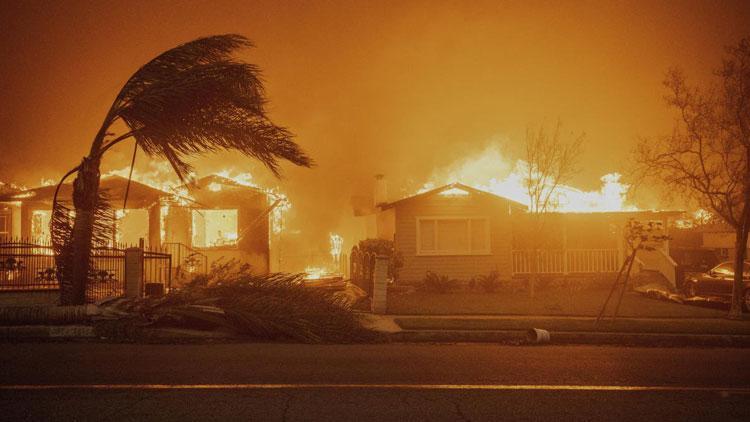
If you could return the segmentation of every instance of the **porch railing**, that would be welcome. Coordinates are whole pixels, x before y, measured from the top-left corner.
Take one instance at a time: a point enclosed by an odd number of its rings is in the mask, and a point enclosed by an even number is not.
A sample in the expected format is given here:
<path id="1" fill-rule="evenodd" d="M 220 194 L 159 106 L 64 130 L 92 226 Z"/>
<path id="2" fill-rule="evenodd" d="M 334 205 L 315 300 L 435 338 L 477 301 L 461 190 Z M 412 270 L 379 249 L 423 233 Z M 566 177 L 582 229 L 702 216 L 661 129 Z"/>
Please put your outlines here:
<path id="1" fill-rule="evenodd" d="M 621 260 L 621 252 L 616 249 L 570 249 L 566 250 L 540 250 L 536 252 L 537 274 L 560 274 L 611 273 L 619 271 Z M 513 273 L 521 275 L 532 273 L 534 250 L 514 250 L 512 254 L 512 263 Z"/>
<path id="2" fill-rule="evenodd" d="M 161 252 L 171 256 L 171 264 L 173 267 L 173 274 L 175 281 L 178 285 L 191 281 L 195 275 L 208 273 L 208 259 L 207 255 L 188 246 L 181 243 L 167 242 L 162 245 Z"/>

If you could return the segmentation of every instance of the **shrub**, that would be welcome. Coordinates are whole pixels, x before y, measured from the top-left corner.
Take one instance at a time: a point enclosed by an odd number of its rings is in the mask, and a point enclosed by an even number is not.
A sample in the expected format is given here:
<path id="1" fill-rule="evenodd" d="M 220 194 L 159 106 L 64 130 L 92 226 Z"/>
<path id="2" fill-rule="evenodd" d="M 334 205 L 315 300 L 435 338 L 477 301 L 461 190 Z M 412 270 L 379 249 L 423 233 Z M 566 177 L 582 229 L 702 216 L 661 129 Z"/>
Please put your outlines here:
<path id="1" fill-rule="evenodd" d="M 421 286 L 421 290 L 433 293 L 446 293 L 455 290 L 459 284 L 458 280 L 445 276 L 440 276 L 428 270 Z"/>
<path id="2" fill-rule="evenodd" d="M 499 274 L 498 271 L 492 271 L 486 275 L 481 275 L 477 277 L 477 286 L 487 293 L 492 293 L 498 290 L 500 286 Z"/>

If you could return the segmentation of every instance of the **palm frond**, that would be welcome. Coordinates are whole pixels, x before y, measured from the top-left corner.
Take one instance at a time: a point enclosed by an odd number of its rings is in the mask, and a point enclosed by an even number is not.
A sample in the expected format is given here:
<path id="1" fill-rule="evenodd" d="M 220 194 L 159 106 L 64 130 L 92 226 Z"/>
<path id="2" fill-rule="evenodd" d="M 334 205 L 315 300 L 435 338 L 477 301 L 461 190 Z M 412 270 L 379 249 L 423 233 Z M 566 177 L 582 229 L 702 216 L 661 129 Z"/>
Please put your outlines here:
<path id="1" fill-rule="evenodd" d="M 235 261 L 229 261 L 213 267 L 210 274 L 179 290 L 153 301 L 145 300 L 137 307 L 129 306 L 131 311 L 135 308 L 147 319 L 156 323 L 192 328 L 217 327 L 231 330 L 257 339 L 270 340 L 291 340 L 309 343 L 335 342 L 375 341 L 380 338 L 379 334 L 363 327 L 358 318 L 346 301 L 324 290 L 304 286 L 301 274 L 254 274 L 248 266 L 239 264 Z"/>
<path id="2" fill-rule="evenodd" d="M 311 167 L 312 161 L 294 141 L 290 131 L 271 122 L 265 111 L 266 98 L 259 69 L 254 65 L 235 61 L 230 55 L 238 49 L 252 45 L 247 39 L 238 35 L 222 35 L 199 39 L 182 45 L 164 53 L 141 68 L 125 85 L 111 111 L 112 121 L 119 118 L 128 125 L 139 146 L 149 155 L 161 157 L 169 161 L 181 180 L 185 180 L 192 169 L 185 158 L 192 155 L 225 150 L 235 150 L 260 161 L 276 175 L 280 174 L 279 160 L 286 160 L 301 166 Z"/>

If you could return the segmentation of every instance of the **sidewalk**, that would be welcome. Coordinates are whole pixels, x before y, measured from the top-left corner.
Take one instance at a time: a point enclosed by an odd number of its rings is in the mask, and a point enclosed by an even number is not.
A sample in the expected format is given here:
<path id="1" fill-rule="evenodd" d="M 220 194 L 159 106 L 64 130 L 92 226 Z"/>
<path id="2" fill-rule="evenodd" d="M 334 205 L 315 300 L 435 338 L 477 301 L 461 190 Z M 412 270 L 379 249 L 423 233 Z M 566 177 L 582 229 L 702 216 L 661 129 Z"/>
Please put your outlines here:
<path id="1" fill-rule="evenodd" d="M 750 321 L 736 321 L 724 319 L 632 318 L 623 318 L 602 320 L 597 325 L 594 318 L 586 317 L 514 316 L 477 316 L 457 315 L 445 316 L 377 315 L 368 314 L 366 319 L 369 326 L 388 335 L 392 341 L 409 342 L 494 342 L 516 344 L 527 342 L 527 334 L 531 327 L 550 331 L 549 344 L 597 344 L 699 346 L 719 346 L 750 347 Z"/>

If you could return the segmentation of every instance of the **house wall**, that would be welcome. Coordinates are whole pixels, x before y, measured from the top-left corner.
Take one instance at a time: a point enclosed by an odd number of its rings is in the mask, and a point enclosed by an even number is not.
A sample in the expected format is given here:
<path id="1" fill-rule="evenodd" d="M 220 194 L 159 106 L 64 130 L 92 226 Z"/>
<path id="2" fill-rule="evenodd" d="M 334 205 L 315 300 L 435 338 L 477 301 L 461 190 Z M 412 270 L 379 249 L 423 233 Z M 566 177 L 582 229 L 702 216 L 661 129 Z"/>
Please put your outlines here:
<path id="1" fill-rule="evenodd" d="M 404 265 L 400 272 L 400 282 L 411 284 L 420 282 L 428 270 L 440 275 L 464 280 L 493 271 L 498 271 L 502 279 L 510 279 L 512 275 L 511 250 L 512 229 L 510 208 L 507 202 L 472 194 L 461 196 L 445 196 L 437 194 L 404 202 L 395 206 L 394 222 L 395 230 L 394 242 L 396 250 L 400 251 L 404 258 Z M 448 217 L 475 217 L 480 216 L 489 218 L 490 255 L 417 256 L 417 217 Z"/>
<path id="2" fill-rule="evenodd" d="M 58 289 L 49 289 L 51 290 L 27 291 L 0 291 L 0 307 L 7 306 L 30 306 L 53 305 L 58 305 L 59 303 L 60 294 Z"/>
<path id="3" fill-rule="evenodd" d="M 195 194 L 198 203 L 207 205 L 201 209 L 237 209 L 237 226 L 239 239 L 236 245 L 204 248 L 193 245 L 192 229 L 192 215 L 193 207 L 171 206 L 165 219 L 165 242 L 181 243 L 199 251 L 207 256 L 209 266 L 220 260 L 226 261 L 232 259 L 251 265 L 253 270 L 258 273 L 266 273 L 270 271 L 270 232 L 267 197 L 247 189 L 228 189 L 217 192 L 212 192 L 204 189 Z"/>
<path id="4" fill-rule="evenodd" d="M 388 209 L 376 214 L 377 224 L 377 238 L 391 241 L 394 239 L 396 227 L 395 226 L 396 222 L 395 209 Z"/>

